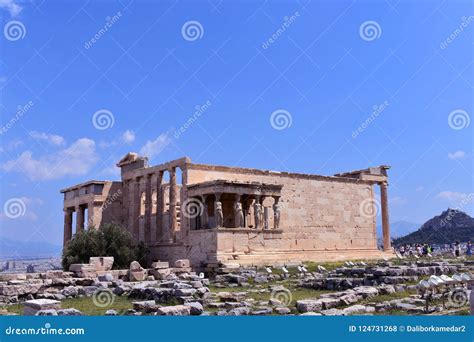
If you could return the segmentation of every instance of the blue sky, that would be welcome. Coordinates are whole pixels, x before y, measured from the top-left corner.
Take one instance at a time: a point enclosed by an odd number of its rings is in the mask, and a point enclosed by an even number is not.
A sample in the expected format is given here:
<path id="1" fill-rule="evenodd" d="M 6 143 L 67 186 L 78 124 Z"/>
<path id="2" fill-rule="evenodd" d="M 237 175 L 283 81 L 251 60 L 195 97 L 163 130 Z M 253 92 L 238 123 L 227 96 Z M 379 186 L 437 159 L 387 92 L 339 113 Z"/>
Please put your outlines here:
<path id="1" fill-rule="evenodd" d="M 459 207 L 473 216 L 473 122 L 473 45 L 474 9 L 469 1 L 168 1 L 34 1 L 0 0 L 3 34 L 0 38 L 1 138 L 0 158 L 1 196 L 0 236 L 24 240 L 61 242 L 63 227 L 62 200 L 59 189 L 91 179 L 119 179 L 115 164 L 129 150 L 147 154 L 152 165 L 186 155 L 195 162 L 330 175 L 335 173 L 384 164 L 391 165 L 389 190 L 391 221 L 404 220 L 421 223 L 449 207 Z M 10 211 L 15 199 L 21 199 L 19 215 Z"/>

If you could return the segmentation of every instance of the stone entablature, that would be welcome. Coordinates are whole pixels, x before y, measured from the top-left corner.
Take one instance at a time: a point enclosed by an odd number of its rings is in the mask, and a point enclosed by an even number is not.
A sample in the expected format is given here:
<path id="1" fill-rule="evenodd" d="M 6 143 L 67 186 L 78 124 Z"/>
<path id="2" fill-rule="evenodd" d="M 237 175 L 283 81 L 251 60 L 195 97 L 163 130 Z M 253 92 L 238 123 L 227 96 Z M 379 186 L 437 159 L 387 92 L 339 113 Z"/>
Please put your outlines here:
<path id="1" fill-rule="evenodd" d="M 387 165 L 328 176 L 271 171 L 233 167 L 194 164 L 186 157 L 149 167 L 147 158 L 129 152 L 117 165 L 121 170 L 121 182 L 92 181 L 62 190 L 65 194 L 65 243 L 72 237 L 72 213 L 76 213 L 76 232 L 83 229 L 84 214 L 81 207 L 93 208 L 93 216 L 98 227 L 100 223 L 119 222 L 138 240 L 146 242 L 152 252 L 151 259 L 171 261 L 187 258 L 195 265 L 202 263 L 239 259 L 251 262 L 268 259 L 307 260 L 323 258 L 337 252 L 345 258 L 351 255 L 377 255 L 376 214 L 378 204 L 382 212 L 385 251 L 390 251 L 390 233 L 388 224 Z M 194 201 L 198 203 L 200 208 L 196 215 L 189 215 L 187 206 Z M 375 199 L 373 185 L 379 185 L 381 190 L 380 201 Z M 108 211 L 104 203 L 110 202 L 113 188 L 121 194 L 108 205 Z M 363 205 L 368 205 L 369 212 L 361 212 Z M 95 193 L 97 188 L 103 186 L 102 194 Z"/>

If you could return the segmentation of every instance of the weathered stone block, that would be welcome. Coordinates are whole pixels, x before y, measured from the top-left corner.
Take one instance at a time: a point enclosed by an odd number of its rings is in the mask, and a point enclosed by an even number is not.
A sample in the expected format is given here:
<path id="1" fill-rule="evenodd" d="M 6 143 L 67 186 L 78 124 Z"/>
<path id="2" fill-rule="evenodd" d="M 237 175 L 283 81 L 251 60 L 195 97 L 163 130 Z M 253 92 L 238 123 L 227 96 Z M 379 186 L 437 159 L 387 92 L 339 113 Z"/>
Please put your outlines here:
<path id="1" fill-rule="evenodd" d="M 323 305 L 320 299 L 306 299 L 302 300 L 298 300 L 296 303 L 297 309 L 298 311 L 303 313 L 310 312 L 318 312 L 322 310 L 323 309 Z"/>
<path id="2" fill-rule="evenodd" d="M 146 277 L 146 271 L 142 270 L 136 271 L 130 270 L 129 273 L 129 281 L 135 282 L 136 281 L 144 281 Z"/>
<path id="3" fill-rule="evenodd" d="M 169 262 L 157 261 L 156 261 L 152 263 L 151 266 L 152 269 L 164 269 L 169 268 Z"/>
<path id="4" fill-rule="evenodd" d="M 191 313 L 191 307 L 183 305 L 177 305 L 173 306 L 166 306 L 158 308 L 156 312 L 157 315 L 176 316 L 190 315 Z"/>
<path id="5" fill-rule="evenodd" d="M 38 311 L 47 310 L 59 310 L 61 307 L 61 302 L 56 300 L 46 299 L 37 299 L 33 300 L 25 301 L 24 306 L 24 315 L 35 315 Z"/>
<path id="6" fill-rule="evenodd" d="M 190 267 L 190 263 L 189 259 L 180 259 L 175 261 L 174 266 L 177 268 L 188 268 Z"/>
<path id="7" fill-rule="evenodd" d="M 112 268 L 114 261 L 114 257 L 90 257 L 89 261 L 89 265 L 90 264 L 94 265 L 95 270 L 98 271 L 110 271 Z"/>

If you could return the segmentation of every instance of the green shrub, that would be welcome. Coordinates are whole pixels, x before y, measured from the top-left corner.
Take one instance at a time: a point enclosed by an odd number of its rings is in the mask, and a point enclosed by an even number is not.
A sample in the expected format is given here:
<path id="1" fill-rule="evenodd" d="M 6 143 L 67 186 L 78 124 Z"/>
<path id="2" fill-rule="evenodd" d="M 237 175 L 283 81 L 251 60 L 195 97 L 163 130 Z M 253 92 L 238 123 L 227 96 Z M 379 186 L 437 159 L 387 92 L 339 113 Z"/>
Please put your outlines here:
<path id="1" fill-rule="evenodd" d="M 62 261 L 63 270 L 68 270 L 70 265 L 76 263 L 88 263 L 90 257 L 97 256 L 114 256 L 114 269 L 121 269 L 128 268 L 130 263 L 135 259 L 144 265 L 148 251 L 143 242 L 137 243 L 128 231 L 121 227 L 115 224 L 106 224 L 97 229 L 91 228 L 77 233 L 66 245 L 63 250 Z"/>

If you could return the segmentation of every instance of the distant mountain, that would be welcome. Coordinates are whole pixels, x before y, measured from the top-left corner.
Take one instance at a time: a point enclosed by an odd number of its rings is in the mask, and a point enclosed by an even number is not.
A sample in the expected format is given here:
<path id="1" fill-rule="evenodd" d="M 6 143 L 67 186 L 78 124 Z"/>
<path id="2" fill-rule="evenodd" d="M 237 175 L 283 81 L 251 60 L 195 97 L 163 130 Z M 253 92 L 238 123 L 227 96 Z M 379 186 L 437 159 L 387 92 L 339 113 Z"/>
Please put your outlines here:
<path id="1" fill-rule="evenodd" d="M 421 225 L 421 224 L 401 220 L 399 221 L 391 222 L 390 225 L 390 233 L 393 239 L 394 238 L 398 238 L 404 236 L 417 230 Z M 377 227 L 377 236 L 381 237 L 382 236 L 383 236 L 382 230 L 382 226 L 380 225 L 378 226 Z"/>
<path id="2" fill-rule="evenodd" d="M 2 237 L 0 237 L 0 259 L 13 259 L 36 258 L 51 257 L 60 255 L 62 250 L 62 246 L 51 244 L 47 242 L 43 241 L 39 242 L 33 241 L 28 241 L 26 242 L 14 240 Z"/>
<path id="3" fill-rule="evenodd" d="M 394 240 L 393 245 L 421 243 L 440 244 L 449 244 L 456 241 L 465 242 L 470 240 L 474 242 L 474 218 L 461 211 L 448 208 L 447 210 L 427 221 L 416 231 L 403 237 Z"/>

